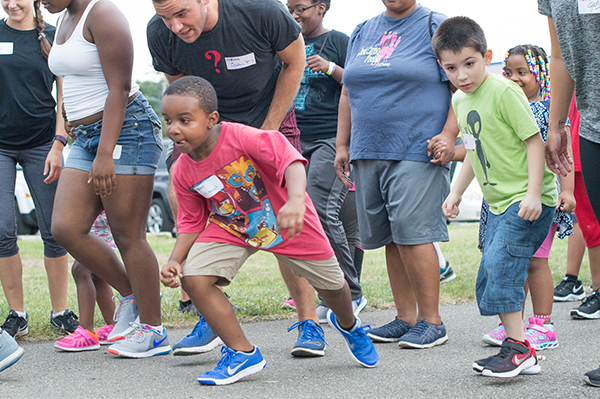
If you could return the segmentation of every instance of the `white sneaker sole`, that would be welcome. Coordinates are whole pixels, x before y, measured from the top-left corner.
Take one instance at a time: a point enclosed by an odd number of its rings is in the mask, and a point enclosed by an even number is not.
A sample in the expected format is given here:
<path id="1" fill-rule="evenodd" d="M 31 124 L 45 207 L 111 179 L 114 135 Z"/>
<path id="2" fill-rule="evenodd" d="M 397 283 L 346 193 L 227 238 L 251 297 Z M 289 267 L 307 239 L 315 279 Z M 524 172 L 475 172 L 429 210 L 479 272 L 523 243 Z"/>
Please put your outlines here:
<path id="1" fill-rule="evenodd" d="M 108 348 L 108 352 L 112 354 L 120 357 L 133 358 L 143 358 L 162 355 L 165 355 L 171 352 L 171 346 L 163 346 L 151 349 L 147 351 L 143 352 L 130 352 L 124 351 L 114 347 L 114 345 Z"/>
<path id="2" fill-rule="evenodd" d="M 422 349 L 426 349 L 431 348 L 435 346 L 444 344 L 449 340 L 448 336 L 447 335 L 445 336 L 440 338 L 435 341 L 428 344 L 417 344 L 409 342 L 403 341 L 399 341 L 397 345 L 401 348 Z"/>
<path id="3" fill-rule="evenodd" d="M 2 371 L 15 363 L 23 356 L 24 350 L 23 348 L 19 347 L 18 348 L 18 349 L 10 355 L 0 362 L 0 371 Z"/>
<path id="4" fill-rule="evenodd" d="M 571 317 L 577 319 L 600 319 L 600 310 L 597 311 L 593 313 L 589 314 L 582 312 L 576 309 L 572 309 L 570 313 Z"/>
<path id="5" fill-rule="evenodd" d="M 570 294 L 564 297 L 561 297 L 553 296 L 553 301 L 558 302 L 564 302 L 579 301 L 585 298 L 586 294 L 582 293 L 583 294 Z"/>
<path id="6" fill-rule="evenodd" d="M 58 345 L 55 342 L 54 347 L 62 351 L 73 352 L 91 351 L 100 349 L 100 344 L 84 347 L 76 347 L 72 348 L 66 347 L 62 347 Z"/>
<path id="7" fill-rule="evenodd" d="M 202 376 L 198 376 L 198 382 L 203 385 L 224 385 L 231 384 L 246 376 L 254 374 L 262 370 L 266 366 L 266 361 L 263 359 L 261 362 L 255 365 L 251 366 L 228 378 L 223 379 L 205 378 L 203 380 Z"/>
<path id="8" fill-rule="evenodd" d="M 538 363 L 526 369 L 522 370 L 520 374 L 525 375 L 534 375 L 539 374 L 540 370 L 541 372 L 541 368 Z M 482 373 L 484 369 L 485 368 L 481 366 L 474 362 L 472 366 L 473 370 L 477 372 Z"/>
<path id="9" fill-rule="evenodd" d="M 538 374 L 541 369 L 538 363 L 536 366 L 536 360 L 534 357 L 530 357 L 530 358 L 523 362 L 520 366 L 515 369 L 508 372 L 500 373 L 495 373 L 488 369 L 483 368 L 485 369 L 481 372 L 483 376 L 500 378 L 510 378 L 516 376 L 520 374 Z M 528 369 L 528 373 L 523 372 Z"/>
<path id="10" fill-rule="evenodd" d="M 488 345 L 495 346 L 501 346 L 503 341 L 498 341 L 500 340 L 495 339 L 490 336 L 486 334 L 482 338 L 482 342 Z"/>
<path id="11" fill-rule="evenodd" d="M 222 340 L 218 337 L 212 341 L 208 344 L 203 346 L 196 347 L 192 347 L 178 348 L 173 350 L 173 356 L 187 356 L 200 354 L 209 352 L 218 347 L 219 346 L 224 344 Z"/>

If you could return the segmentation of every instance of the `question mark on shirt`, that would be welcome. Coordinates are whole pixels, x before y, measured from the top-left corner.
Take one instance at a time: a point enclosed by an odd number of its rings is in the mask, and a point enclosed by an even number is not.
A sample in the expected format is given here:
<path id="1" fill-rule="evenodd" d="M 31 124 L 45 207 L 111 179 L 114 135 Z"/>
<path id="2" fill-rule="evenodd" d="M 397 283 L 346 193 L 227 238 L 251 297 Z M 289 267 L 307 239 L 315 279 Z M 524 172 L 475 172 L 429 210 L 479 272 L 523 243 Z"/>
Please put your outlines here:
<path id="1" fill-rule="evenodd" d="M 221 56 L 218 51 L 210 50 L 212 51 L 208 51 L 205 53 L 205 57 L 210 60 L 210 59 L 214 57 L 214 61 L 215 71 L 218 73 L 220 73 L 220 71 L 217 67 L 217 65 L 221 58 Z"/>

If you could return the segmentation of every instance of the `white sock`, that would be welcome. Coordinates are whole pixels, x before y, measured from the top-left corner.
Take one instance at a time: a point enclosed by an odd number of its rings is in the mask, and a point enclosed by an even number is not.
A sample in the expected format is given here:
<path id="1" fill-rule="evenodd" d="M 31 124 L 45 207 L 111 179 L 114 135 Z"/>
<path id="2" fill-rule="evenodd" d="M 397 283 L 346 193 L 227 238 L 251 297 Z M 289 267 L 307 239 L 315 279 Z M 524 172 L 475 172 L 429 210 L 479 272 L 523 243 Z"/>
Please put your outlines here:
<path id="1" fill-rule="evenodd" d="M 54 318 L 55 317 L 62 316 L 64 314 L 65 310 L 63 310 L 63 311 L 55 313 L 53 313 Z"/>
<path id="2" fill-rule="evenodd" d="M 441 269 L 445 268 L 446 266 L 446 261 L 444 256 L 437 242 L 434 242 L 433 245 L 436 251 L 438 257 L 439 267 Z"/>
<path id="3" fill-rule="evenodd" d="M 19 317 L 26 319 L 27 317 L 27 313 L 23 311 L 24 312 L 19 311 L 15 311 Z"/>

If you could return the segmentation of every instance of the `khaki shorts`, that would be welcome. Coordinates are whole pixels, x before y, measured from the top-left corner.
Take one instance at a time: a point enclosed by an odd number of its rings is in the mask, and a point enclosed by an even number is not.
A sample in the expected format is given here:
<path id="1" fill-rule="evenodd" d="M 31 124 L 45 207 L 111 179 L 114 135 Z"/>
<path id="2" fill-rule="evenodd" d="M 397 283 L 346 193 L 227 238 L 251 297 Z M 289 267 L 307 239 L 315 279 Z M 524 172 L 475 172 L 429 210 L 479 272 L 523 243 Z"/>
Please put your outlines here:
<path id="1" fill-rule="evenodd" d="M 195 242 L 190 250 L 183 267 L 183 276 L 215 276 L 220 277 L 216 285 L 228 286 L 248 257 L 259 250 L 223 243 L 202 243 Z M 338 290 L 343 288 L 345 282 L 343 274 L 335 257 L 325 260 L 317 261 L 292 258 L 281 255 L 274 254 L 279 261 L 289 267 L 296 276 L 303 277 L 316 289 L 331 290 Z"/>

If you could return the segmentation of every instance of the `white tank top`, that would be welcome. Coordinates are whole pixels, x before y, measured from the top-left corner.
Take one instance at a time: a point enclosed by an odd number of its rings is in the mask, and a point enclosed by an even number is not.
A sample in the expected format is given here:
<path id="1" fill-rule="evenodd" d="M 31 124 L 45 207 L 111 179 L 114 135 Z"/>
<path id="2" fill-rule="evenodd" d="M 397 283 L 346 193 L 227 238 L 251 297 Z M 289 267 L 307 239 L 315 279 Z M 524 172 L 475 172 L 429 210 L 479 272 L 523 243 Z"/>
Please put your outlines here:
<path id="1" fill-rule="evenodd" d="M 100 0 L 92 0 L 86 8 L 81 18 L 70 37 L 64 44 L 56 44 L 56 38 L 66 11 L 59 18 L 56 29 L 55 40 L 48 58 L 49 69 L 56 75 L 64 78 L 63 87 L 63 98 L 68 120 L 75 121 L 103 111 L 109 90 L 102 69 L 96 45 L 87 41 L 83 35 L 83 28 L 87 17 L 91 9 Z M 130 96 L 139 91 L 139 86 L 132 81 Z"/>

